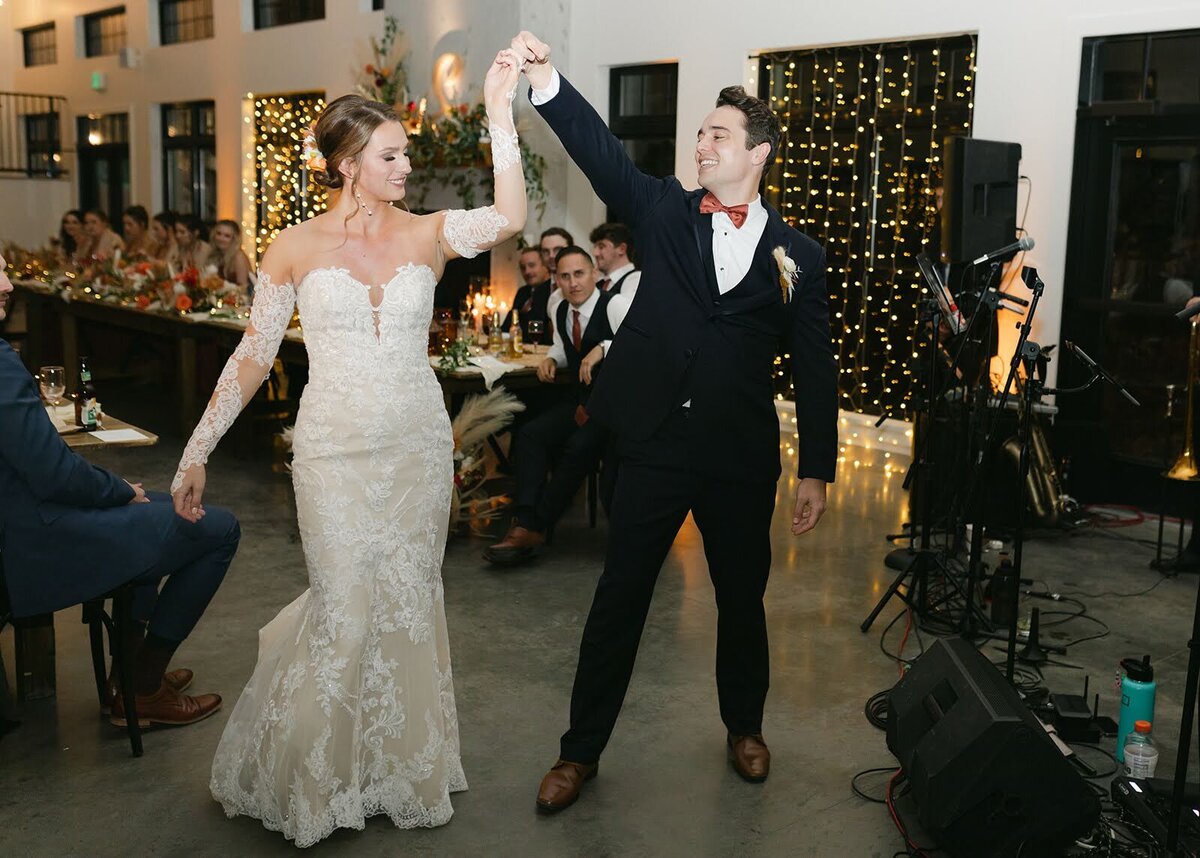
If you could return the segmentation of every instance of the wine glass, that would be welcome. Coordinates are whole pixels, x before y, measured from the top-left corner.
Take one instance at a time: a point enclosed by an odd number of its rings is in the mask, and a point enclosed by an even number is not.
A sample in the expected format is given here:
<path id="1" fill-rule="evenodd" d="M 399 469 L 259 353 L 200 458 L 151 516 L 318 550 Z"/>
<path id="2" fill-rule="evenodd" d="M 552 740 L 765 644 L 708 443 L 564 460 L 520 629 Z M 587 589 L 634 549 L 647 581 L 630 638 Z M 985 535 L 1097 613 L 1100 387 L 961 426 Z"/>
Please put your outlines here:
<path id="1" fill-rule="evenodd" d="M 526 323 L 527 335 L 533 353 L 541 353 L 543 342 L 543 338 L 545 331 L 545 322 L 541 320 L 531 320 Z"/>
<path id="2" fill-rule="evenodd" d="M 48 404 L 56 407 L 62 404 L 62 398 L 66 388 L 64 366 L 44 366 L 40 368 L 38 377 L 40 391 L 43 398 Z"/>

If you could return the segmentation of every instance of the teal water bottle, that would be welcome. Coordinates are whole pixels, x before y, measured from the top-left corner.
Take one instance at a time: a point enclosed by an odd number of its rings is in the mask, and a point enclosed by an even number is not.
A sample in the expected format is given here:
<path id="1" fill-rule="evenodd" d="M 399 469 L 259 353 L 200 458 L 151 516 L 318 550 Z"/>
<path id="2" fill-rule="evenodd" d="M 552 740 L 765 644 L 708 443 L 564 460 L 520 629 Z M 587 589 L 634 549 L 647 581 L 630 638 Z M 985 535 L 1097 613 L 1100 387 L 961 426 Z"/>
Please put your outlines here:
<path id="1" fill-rule="evenodd" d="M 1134 658 L 1123 659 L 1120 664 L 1123 674 L 1121 681 L 1121 703 L 1115 754 L 1118 762 L 1124 763 L 1124 748 L 1127 735 L 1134 730 L 1135 722 L 1144 720 L 1153 723 L 1154 715 L 1156 686 L 1153 669 L 1150 663 L 1150 656 L 1146 655 L 1141 661 Z"/>

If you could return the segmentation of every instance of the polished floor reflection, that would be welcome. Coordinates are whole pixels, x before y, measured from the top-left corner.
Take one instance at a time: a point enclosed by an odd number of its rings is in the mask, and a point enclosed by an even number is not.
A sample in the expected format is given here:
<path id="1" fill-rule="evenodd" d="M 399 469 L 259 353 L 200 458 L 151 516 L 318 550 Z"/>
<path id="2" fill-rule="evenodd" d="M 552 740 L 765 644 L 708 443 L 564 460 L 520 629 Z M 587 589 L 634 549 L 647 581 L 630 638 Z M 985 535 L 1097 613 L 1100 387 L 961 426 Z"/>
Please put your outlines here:
<path id="1" fill-rule="evenodd" d="M 848 780 L 860 769 L 891 764 L 883 736 L 862 717 L 866 698 L 896 681 L 897 667 L 879 650 L 879 631 L 899 610 L 891 606 L 869 635 L 857 626 L 892 577 L 881 561 L 890 546 L 883 538 L 904 520 L 903 457 L 849 445 L 827 516 L 814 534 L 795 540 L 788 531 L 794 479 L 783 477 L 774 527 L 775 562 L 767 599 L 773 662 L 765 734 L 775 756 L 770 780 L 759 787 L 741 782 L 726 764 L 714 682 L 715 608 L 698 533 L 688 521 L 661 575 L 628 701 L 600 773 L 578 805 L 551 819 L 534 814 L 537 782 L 554 757 L 564 725 L 579 635 L 600 567 L 606 528 L 589 529 L 581 508 L 571 510 L 543 559 L 528 569 L 498 573 L 481 562 L 484 540 L 464 538 L 451 541 L 444 574 L 466 770 L 471 790 L 455 798 L 456 817 L 442 830 L 401 832 L 376 819 L 362 833 L 342 832 L 316 848 L 318 853 L 561 856 L 669 855 L 890 856 L 902 845 L 885 811 L 852 796 Z M 147 735 L 145 758 L 130 759 L 124 736 L 96 713 L 84 631 L 74 610 L 58 614 L 58 699 L 25 705 L 21 729 L 0 742 L 0 838 L 7 854 L 286 855 L 293 848 L 249 819 L 226 820 L 207 792 L 208 768 L 227 712 L 255 662 L 256 630 L 306 586 L 288 479 L 266 463 L 216 456 L 210 468 L 208 501 L 232 507 L 242 519 L 243 544 L 225 585 L 176 662 L 197 671 L 195 690 L 224 693 L 228 709 L 199 726 Z M 1159 732 L 1169 756 L 1177 720 L 1196 583 L 1169 579 L 1146 596 L 1085 598 L 1093 614 L 1113 627 L 1109 638 L 1073 647 L 1069 661 L 1087 668 L 1105 710 L 1116 713 L 1112 677 L 1119 657 L 1149 652 L 1160 665 Z M 1134 527 L 1039 538 L 1029 545 L 1026 573 L 1059 590 L 1130 593 L 1159 580 L 1145 565 L 1153 550 L 1131 539 L 1154 537 L 1151 523 Z M 110 452 L 102 462 L 130 479 L 165 487 L 180 448 L 169 441 L 151 450 Z M 1046 676 L 1057 691 L 1081 689 L 1083 673 L 1054 667 Z M 1054 630 L 1060 640 L 1091 634 L 1093 626 L 1077 622 Z M 12 676 L 11 634 L 4 634 L 0 648 Z M 899 646 L 898 627 L 888 639 L 889 650 Z M 906 654 L 918 651 L 914 634 Z"/>

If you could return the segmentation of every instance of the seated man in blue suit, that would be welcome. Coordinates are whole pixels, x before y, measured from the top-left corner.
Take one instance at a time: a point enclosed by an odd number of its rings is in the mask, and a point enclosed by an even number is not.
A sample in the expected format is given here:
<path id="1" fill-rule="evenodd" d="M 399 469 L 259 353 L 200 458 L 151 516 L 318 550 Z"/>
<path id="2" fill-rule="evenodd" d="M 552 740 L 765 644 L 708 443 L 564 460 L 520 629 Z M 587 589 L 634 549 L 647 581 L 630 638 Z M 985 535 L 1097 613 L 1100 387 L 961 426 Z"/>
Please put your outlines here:
<path id="1" fill-rule="evenodd" d="M 152 601 L 158 582 L 167 579 L 148 616 L 148 629 L 136 652 L 133 668 L 137 711 L 140 722 L 177 726 L 199 721 L 220 709 L 221 698 L 215 694 L 191 696 L 181 693 L 191 679 L 191 671 L 166 671 L 175 650 L 191 631 L 218 588 L 237 549 L 240 533 L 238 522 L 230 512 L 209 505 L 206 516 L 194 525 L 175 514 L 169 494 L 149 492 L 89 463 L 66 446 L 47 415 L 31 376 L 9 344 L 0 338 L 0 565 L 14 617 L 48 613 L 88 601 L 132 580 L 146 585 L 138 601 Z M 0 322 L 13 288 L 0 257 Z M 124 706 L 118 694 L 113 703 L 112 722 L 124 727 Z"/>

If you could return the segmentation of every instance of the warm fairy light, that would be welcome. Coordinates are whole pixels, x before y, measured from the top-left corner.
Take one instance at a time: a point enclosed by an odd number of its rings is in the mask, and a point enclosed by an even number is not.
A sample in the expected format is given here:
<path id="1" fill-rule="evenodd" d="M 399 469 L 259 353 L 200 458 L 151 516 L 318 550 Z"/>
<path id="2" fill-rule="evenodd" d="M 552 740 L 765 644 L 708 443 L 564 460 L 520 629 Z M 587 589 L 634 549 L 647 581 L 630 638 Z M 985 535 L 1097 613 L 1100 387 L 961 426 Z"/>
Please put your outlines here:
<path id="1" fill-rule="evenodd" d="M 257 228 L 254 238 L 256 252 L 259 258 L 277 234 L 288 226 L 301 222 L 328 209 L 327 189 L 316 182 L 304 165 L 302 154 L 305 131 L 325 106 L 325 99 L 316 93 L 292 95 L 255 97 L 253 109 L 253 153 L 246 153 L 254 162 L 254 170 L 244 174 L 244 195 L 252 192 L 257 214 Z"/>
<path id="2" fill-rule="evenodd" d="M 975 72 L 975 38 L 962 36 L 903 43 L 854 46 L 764 54 L 759 59 L 760 93 L 780 116 L 783 131 L 779 156 L 766 178 L 766 197 L 792 225 L 825 245 L 832 331 L 839 364 L 840 405 L 843 410 L 908 416 L 907 400 L 914 382 L 913 367 L 925 339 L 916 325 L 917 305 L 923 289 L 913 257 L 933 241 L 931 232 L 938 219 L 936 191 L 942 184 L 941 144 L 946 136 L 969 134 Z M 774 364 L 778 393 L 793 398 L 785 357 Z"/>

